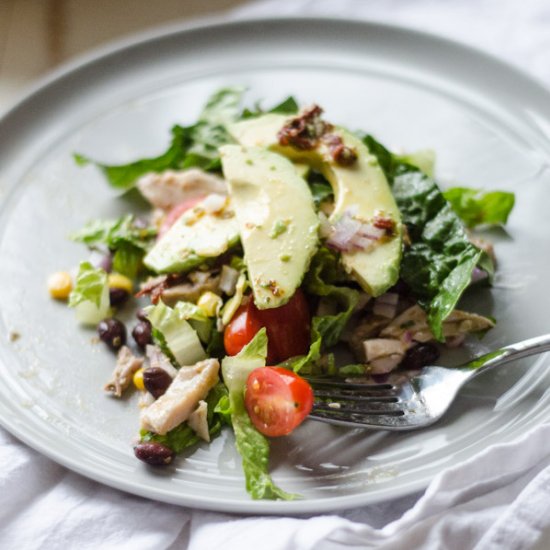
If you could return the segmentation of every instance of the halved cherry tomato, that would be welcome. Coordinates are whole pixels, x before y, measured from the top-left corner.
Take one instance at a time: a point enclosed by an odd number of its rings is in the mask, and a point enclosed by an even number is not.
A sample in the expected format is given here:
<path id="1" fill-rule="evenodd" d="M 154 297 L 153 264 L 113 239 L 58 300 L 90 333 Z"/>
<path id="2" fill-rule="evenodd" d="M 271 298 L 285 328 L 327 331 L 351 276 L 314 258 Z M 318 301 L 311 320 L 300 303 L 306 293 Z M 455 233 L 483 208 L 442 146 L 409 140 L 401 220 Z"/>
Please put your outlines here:
<path id="1" fill-rule="evenodd" d="M 306 298 L 299 288 L 288 303 L 278 308 L 259 310 L 251 299 L 246 306 L 241 306 L 227 327 L 224 334 L 224 343 L 226 351 L 229 355 L 235 355 L 247 344 L 262 327 L 266 328 L 268 339 L 268 363 L 278 363 L 294 356 L 307 353 L 310 341 L 310 313 Z"/>
<path id="2" fill-rule="evenodd" d="M 205 198 L 204 196 L 200 196 L 185 200 L 181 202 L 172 208 L 166 215 L 163 220 L 158 232 L 158 238 L 162 237 L 172 226 L 179 218 L 183 213 L 192 208 L 199 202 Z"/>
<path id="3" fill-rule="evenodd" d="M 311 411 L 314 399 L 313 391 L 308 382 L 291 371 L 280 367 L 262 367 L 252 371 L 247 379 L 245 395 L 245 405 L 252 422 L 257 429 L 266 436 L 273 437 L 287 435 L 303 422 Z"/>

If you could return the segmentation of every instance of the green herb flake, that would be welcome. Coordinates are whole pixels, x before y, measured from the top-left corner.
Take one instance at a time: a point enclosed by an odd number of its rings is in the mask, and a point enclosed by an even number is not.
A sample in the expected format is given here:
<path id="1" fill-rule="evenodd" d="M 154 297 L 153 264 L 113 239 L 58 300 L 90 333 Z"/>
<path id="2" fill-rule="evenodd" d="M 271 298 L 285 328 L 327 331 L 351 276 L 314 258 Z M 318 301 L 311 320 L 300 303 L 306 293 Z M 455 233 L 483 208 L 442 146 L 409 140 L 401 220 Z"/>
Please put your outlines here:
<path id="1" fill-rule="evenodd" d="M 269 234 L 270 239 L 274 239 L 276 238 L 280 235 L 286 232 L 290 224 L 290 220 L 277 220 L 273 225 L 273 226 Z"/>

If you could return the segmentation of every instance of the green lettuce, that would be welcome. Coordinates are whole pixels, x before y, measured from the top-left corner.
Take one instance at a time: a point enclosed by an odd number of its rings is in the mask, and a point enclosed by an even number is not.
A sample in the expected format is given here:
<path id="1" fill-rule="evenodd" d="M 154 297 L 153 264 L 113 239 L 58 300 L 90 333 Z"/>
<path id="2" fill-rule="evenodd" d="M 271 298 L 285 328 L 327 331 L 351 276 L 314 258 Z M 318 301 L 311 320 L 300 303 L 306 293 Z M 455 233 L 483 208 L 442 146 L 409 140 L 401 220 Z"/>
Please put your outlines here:
<path id="1" fill-rule="evenodd" d="M 481 225 L 503 225 L 507 222 L 509 215 L 515 204 L 515 197 L 514 193 L 499 191 L 484 192 L 483 190 L 461 187 L 453 187 L 444 191 L 444 196 L 451 205 L 456 214 L 459 216 L 468 228 L 472 228 Z"/>
<path id="2" fill-rule="evenodd" d="M 79 268 L 75 285 L 69 296 L 69 307 L 75 308 L 76 317 L 81 323 L 86 324 L 95 325 L 105 318 L 109 316 L 109 293 L 107 277 L 107 273 L 101 268 L 95 268 L 88 262 L 81 262 Z"/>
<path id="3" fill-rule="evenodd" d="M 194 167 L 198 167 L 206 170 L 219 171 L 221 166 L 218 149 L 222 145 L 233 141 L 225 126 L 239 118 L 239 106 L 244 90 L 240 87 L 220 89 L 209 98 L 196 124 L 185 127 L 176 124 L 171 130 L 172 138 L 168 149 L 162 154 L 156 157 L 142 159 L 122 165 L 109 165 L 94 161 L 81 154 L 74 154 L 75 161 L 81 166 L 91 163 L 97 166 L 104 174 L 111 186 L 122 191 L 127 191 L 133 188 L 137 179 L 148 172 L 159 172 L 169 169 L 182 169 Z"/>
<path id="4" fill-rule="evenodd" d="M 198 334 L 187 321 L 188 309 L 183 301 L 179 303 L 173 308 L 171 308 L 160 301 L 156 305 L 143 308 L 153 328 L 153 334 L 161 348 L 169 351 L 168 355 L 172 357 L 178 366 L 187 365 L 192 365 L 206 358 L 206 355 L 200 341 Z"/>
<path id="5" fill-rule="evenodd" d="M 302 374 L 311 374 L 321 369 L 320 361 L 322 356 L 322 350 L 336 345 L 359 300 L 359 291 L 342 285 L 335 284 L 347 279 L 340 266 L 337 254 L 325 247 L 321 247 L 312 260 L 310 268 L 304 280 L 304 287 L 308 294 L 317 296 L 323 299 L 328 299 L 334 302 L 338 310 L 335 314 L 320 316 L 314 316 L 312 320 L 310 349 L 306 355 L 293 358 L 282 363 L 286 368 L 290 368 L 297 372 L 302 371 Z M 329 370 L 333 370 L 333 362 L 329 357 Z"/>
<path id="6" fill-rule="evenodd" d="M 287 115 L 296 114 L 299 110 L 299 106 L 294 97 L 290 96 L 284 100 L 267 111 L 262 109 L 260 105 L 256 104 L 254 110 L 252 110 L 245 108 L 241 116 L 242 119 L 254 118 L 268 113 L 279 114 L 289 114 Z"/>
<path id="7" fill-rule="evenodd" d="M 236 447 L 242 458 L 242 462 L 246 483 L 246 488 L 253 499 L 277 499 L 290 500 L 296 498 L 296 495 L 289 494 L 275 485 L 268 472 L 269 450 L 269 441 L 253 425 L 246 410 L 244 402 L 244 393 L 246 381 L 251 371 L 257 368 L 265 366 L 267 354 L 267 335 L 263 327 L 248 344 L 235 356 L 223 358 L 222 369 L 224 379 L 229 391 L 229 407 L 225 404 L 224 410 L 226 415 L 230 410 L 231 422 L 235 436 Z"/>
<path id="8" fill-rule="evenodd" d="M 490 269 L 486 255 L 470 242 L 461 220 L 453 210 L 434 180 L 414 166 L 404 163 L 397 157 L 393 155 L 371 136 L 365 136 L 363 140 L 371 152 L 376 156 L 390 184 L 404 223 L 407 227 L 410 245 L 405 247 L 401 267 L 401 277 L 418 298 L 421 306 L 426 310 L 430 327 L 435 337 L 440 341 L 444 341 L 442 323 L 455 307 L 464 291 L 469 286 L 474 268 L 479 265 Z"/>
<path id="9" fill-rule="evenodd" d="M 186 320 L 196 332 L 203 344 L 208 344 L 210 341 L 213 329 L 213 319 L 208 317 L 202 309 L 196 305 L 190 302 L 179 301 L 173 308 L 178 318 Z"/>
<path id="10" fill-rule="evenodd" d="M 91 248 L 106 247 L 113 253 L 113 270 L 134 279 L 142 267 L 142 259 L 154 242 L 158 230 L 154 227 L 144 227 L 136 226 L 136 218 L 132 215 L 127 215 L 113 221 L 94 220 L 79 230 L 71 235 L 72 240 L 83 243 Z"/>

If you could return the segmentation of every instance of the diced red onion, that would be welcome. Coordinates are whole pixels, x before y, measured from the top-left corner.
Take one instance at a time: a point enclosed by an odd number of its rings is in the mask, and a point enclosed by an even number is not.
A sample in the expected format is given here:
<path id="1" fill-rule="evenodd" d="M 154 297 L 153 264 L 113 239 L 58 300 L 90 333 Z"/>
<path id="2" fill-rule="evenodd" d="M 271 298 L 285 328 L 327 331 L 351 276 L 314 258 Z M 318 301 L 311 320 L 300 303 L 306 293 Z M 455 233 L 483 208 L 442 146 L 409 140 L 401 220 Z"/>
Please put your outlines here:
<path id="1" fill-rule="evenodd" d="M 375 227 L 371 224 L 362 222 L 352 217 L 357 209 L 349 208 L 342 216 L 330 229 L 326 244 L 340 251 L 367 250 L 373 246 L 375 242 L 381 239 L 385 234 L 385 230 Z M 321 230 L 322 234 L 327 234 L 327 228 L 325 223 Z"/>

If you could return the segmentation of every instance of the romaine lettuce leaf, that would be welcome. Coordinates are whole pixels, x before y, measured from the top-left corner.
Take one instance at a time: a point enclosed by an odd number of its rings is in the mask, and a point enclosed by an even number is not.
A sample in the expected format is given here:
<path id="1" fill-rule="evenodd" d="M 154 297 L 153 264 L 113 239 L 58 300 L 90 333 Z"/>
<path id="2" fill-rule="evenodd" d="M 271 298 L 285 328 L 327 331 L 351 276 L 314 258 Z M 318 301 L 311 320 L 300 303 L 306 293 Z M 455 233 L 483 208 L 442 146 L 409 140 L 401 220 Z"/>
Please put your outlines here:
<path id="1" fill-rule="evenodd" d="M 499 191 L 484 192 L 483 190 L 461 187 L 453 187 L 444 191 L 444 196 L 450 203 L 456 214 L 460 217 L 467 227 L 471 228 L 481 225 L 502 225 L 506 224 L 509 215 L 515 204 L 515 197 L 514 193 Z"/>
<path id="2" fill-rule="evenodd" d="M 88 262 L 81 262 L 77 276 L 75 285 L 69 296 L 69 307 L 75 308 L 76 317 L 80 323 L 94 325 L 109 316 L 109 292 L 106 272 L 100 268 L 95 268 Z"/>
<path id="3" fill-rule="evenodd" d="M 203 344 L 208 344 L 210 340 L 213 328 L 213 320 L 207 316 L 203 310 L 196 305 L 190 302 L 179 301 L 173 308 L 178 317 L 188 321 L 192 328 L 196 331 L 199 338 Z"/>
<path id="4" fill-rule="evenodd" d="M 197 167 L 207 170 L 217 171 L 221 166 L 218 153 L 218 147 L 222 145 L 233 141 L 227 131 L 225 126 L 239 118 L 239 105 L 244 89 L 240 87 L 220 89 L 210 97 L 196 124 L 185 127 L 177 125 L 172 128 L 172 140 L 166 152 L 156 157 L 141 159 L 124 165 L 109 165 L 94 161 L 81 154 L 74 154 L 75 161 L 81 166 L 92 163 L 101 169 L 111 186 L 122 191 L 127 191 L 134 187 L 136 179 L 149 172 L 159 172 L 169 169 L 181 169 Z"/>
<path id="5" fill-rule="evenodd" d="M 162 349 L 165 345 L 178 366 L 187 365 L 192 365 L 206 358 L 206 355 L 196 331 L 191 326 L 186 319 L 186 308 L 178 308 L 179 304 L 172 308 L 159 301 L 156 305 L 143 308 L 154 330 L 153 332 L 154 336 L 158 333 L 161 337 L 159 344 Z"/>
<path id="6" fill-rule="evenodd" d="M 242 463 L 246 481 L 246 488 L 253 499 L 277 499 L 290 500 L 297 497 L 282 490 L 275 485 L 268 472 L 269 449 L 269 442 L 253 425 L 246 410 L 244 402 L 244 393 L 246 381 L 250 372 L 256 368 L 264 367 L 267 355 L 267 336 L 265 328 L 262 328 L 249 343 L 235 356 L 227 357 L 222 360 L 222 369 L 223 377 L 229 391 L 229 410 L 226 403 L 224 409 L 226 415 L 230 410 L 231 422 L 235 435 L 236 447 L 242 458 Z"/>
<path id="7" fill-rule="evenodd" d="M 434 335 L 438 340 L 443 341 L 442 323 L 455 307 L 462 294 L 470 283 L 473 270 L 478 264 L 484 266 L 484 254 L 470 242 L 460 219 L 454 212 L 437 185 L 435 181 L 415 167 L 401 162 L 371 136 L 365 136 L 364 141 L 371 152 L 376 156 L 389 181 L 404 223 L 407 228 L 410 245 L 405 247 L 401 267 L 401 277 L 418 297 L 420 305 L 427 311 L 429 324 Z"/>

